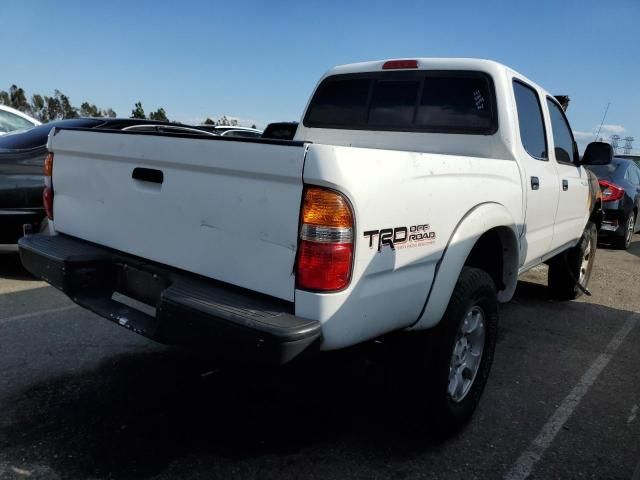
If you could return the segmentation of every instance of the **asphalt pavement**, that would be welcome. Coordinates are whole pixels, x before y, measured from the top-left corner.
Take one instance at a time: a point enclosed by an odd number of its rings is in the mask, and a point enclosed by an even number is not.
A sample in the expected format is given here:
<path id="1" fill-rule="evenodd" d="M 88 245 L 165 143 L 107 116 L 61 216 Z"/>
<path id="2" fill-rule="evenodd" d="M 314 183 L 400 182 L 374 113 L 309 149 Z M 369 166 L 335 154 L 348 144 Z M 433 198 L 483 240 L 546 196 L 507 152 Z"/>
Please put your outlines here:
<path id="1" fill-rule="evenodd" d="M 523 275 L 514 300 L 502 308 L 499 340 L 491 377 L 476 415 L 463 433 L 440 444 L 412 425 L 412 413 L 423 407 L 410 398 L 400 398 L 387 388 L 385 365 L 374 352 L 351 352 L 322 356 L 281 369 L 224 366 L 211 354 L 158 345 L 79 308 L 59 292 L 25 273 L 15 253 L 0 253 L 0 479 L 272 479 L 546 479 L 553 478 L 640 479 L 640 279 L 640 235 L 628 251 L 599 248 L 590 286 L 593 295 L 571 302 L 556 302 L 548 298 L 545 267 Z"/>

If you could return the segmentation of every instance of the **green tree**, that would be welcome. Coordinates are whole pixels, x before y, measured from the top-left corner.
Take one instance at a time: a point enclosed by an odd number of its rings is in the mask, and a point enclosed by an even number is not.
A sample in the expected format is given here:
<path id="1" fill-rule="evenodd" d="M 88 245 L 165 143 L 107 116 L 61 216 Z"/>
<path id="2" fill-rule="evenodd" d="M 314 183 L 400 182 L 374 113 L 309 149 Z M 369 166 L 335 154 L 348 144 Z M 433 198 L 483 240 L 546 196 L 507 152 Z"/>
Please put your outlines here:
<path id="1" fill-rule="evenodd" d="M 252 124 L 251 128 L 256 129 L 257 128 L 255 124 Z"/>
<path id="2" fill-rule="evenodd" d="M 168 122 L 169 120 L 166 115 L 164 108 L 160 107 L 157 111 L 153 112 L 150 113 L 149 118 L 149 119 L 153 120 L 160 121 Z"/>
<path id="3" fill-rule="evenodd" d="M 230 119 L 225 116 L 227 115 L 224 115 L 215 121 L 215 125 L 220 126 L 237 126 L 239 122 L 235 119 Z"/>
<path id="4" fill-rule="evenodd" d="M 146 116 L 143 108 L 141 102 L 137 102 L 135 105 L 133 110 L 132 110 L 130 118 L 146 119 L 147 117 Z"/>
<path id="5" fill-rule="evenodd" d="M 50 121 L 59 119 L 63 118 L 63 109 L 59 99 L 56 97 L 48 97 L 44 97 L 46 104 L 45 109 L 46 113 L 46 117 L 44 121 Z"/>
<path id="6" fill-rule="evenodd" d="M 205 121 L 202 123 L 205 125 L 215 125 L 215 123 L 211 118 L 207 117 Z M 1 96 L 1 91 L 0 94 Z"/>
<path id="7" fill-rule="evenodd" d="M 115 118 L 117 115 L 115 111 L 113 109 L 109 108 L 105 111 L 103 111 L 104 115 L 105 116 L 111 118 Z"/>
<path id="8" fill-rule="evenodd" d="M 68 97 L 58 90 L 56 89 L 54 92 L 55 96 L 59 99 L 62 111 L 62 118 L 78 118 L 78 112 L 77 108 L 73 107 L 71 104 L 69 97 Z"/>
<path id="9" fill-rule="evenodd" d="M 42 97 L 42 96 L 38 94 L 34 94 L 31 99 L 31 109 L 34 116 L 39 120 L 43 122 L 47 122 L 48 120 L 47 116 L 46 103 L 46 97 Z"/>
<path id="10" fill-rule="evenodd" d="M 9 106 L 11 102 L 9 93 L 5 91 L 0 91 L 0 104 L 6 105 Z"/>
<path id="11" fill-rule="evenodd" d="M 27 113 L 31 113 L 31 108 L 27 99 L 24 89 L 18 87 L 15 84 L 10 87 L 9 93 L 11 105 L 10 106 L 23 112 Z"/>
<path id="12" fill-rule="evenodd" d="M 79 112 L 80 116 L 85 117 L 99 117 L 103 116 L 101 110 L 95 105 L 91 104 L 88 102 L 83 102 L 80 107 Z"/>

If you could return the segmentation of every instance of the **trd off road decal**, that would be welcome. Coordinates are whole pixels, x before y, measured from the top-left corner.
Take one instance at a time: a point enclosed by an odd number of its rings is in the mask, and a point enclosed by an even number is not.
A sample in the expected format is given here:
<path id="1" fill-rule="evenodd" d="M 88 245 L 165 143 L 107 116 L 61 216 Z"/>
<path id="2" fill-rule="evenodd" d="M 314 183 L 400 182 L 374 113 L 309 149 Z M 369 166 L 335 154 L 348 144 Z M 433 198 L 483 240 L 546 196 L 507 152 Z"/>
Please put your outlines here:
<path id="1" fill-rule="evenodd" d="M 363 236 L 369 239 L 369 248 L 373 248 L 377 243 L 377 249 L 379 253 L 385 245 L 389 246 L 392 250 L 398 249 L 411 248 L 425 245 L 434 242 L 436 238 L 436 233 L 430 230 L 430 224 L 422 224 L 408 227 L 403 227 L 387 228 L 376 230 L 365 231 Z"/>

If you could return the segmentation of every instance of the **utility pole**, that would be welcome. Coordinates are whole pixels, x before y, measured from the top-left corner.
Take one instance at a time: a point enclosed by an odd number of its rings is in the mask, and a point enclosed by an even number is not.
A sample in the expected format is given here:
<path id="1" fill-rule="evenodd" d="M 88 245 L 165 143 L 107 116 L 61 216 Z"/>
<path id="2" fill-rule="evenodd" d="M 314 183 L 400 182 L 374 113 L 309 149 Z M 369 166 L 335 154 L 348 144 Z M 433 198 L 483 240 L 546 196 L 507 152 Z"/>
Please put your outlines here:
<path id="1" fill-rule="evenodd" d="M 614 151 L 616 154 L 619 147 L 619 145 L 618 143 L 620 139 L 620 136 L 616 134 L 610 136 L 611 144 L 612 147 Z"/>
<path id="2" fill-rule="evenodd" d="M 600 133 L 602 126 L 604 123 L 608 110 L 610 106 L 610 101 L 607 105 L 607 106 L 604 113 L 603 118 L 596 134 L 595 137 L 597 139 Z"/>
<path id="3" fill-rule="evenodd" d="M 631 153 L 632 149 L 632 144 L 635 139 L 632 136 L 628 136 L 623 139 L 625 142 L 625 144 L 623 148 L 625 154 L 627 155 Z"/>

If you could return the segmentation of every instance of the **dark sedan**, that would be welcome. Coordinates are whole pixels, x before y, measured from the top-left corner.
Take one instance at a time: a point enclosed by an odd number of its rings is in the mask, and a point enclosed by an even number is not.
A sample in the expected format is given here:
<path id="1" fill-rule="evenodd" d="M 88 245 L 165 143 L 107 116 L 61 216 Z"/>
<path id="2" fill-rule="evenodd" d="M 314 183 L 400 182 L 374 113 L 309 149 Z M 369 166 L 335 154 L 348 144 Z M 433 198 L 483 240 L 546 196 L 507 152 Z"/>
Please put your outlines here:
<path id="1" fill-rule="evenodd" d="M 181 133 L 211 135 L 210 133 L 195 127 L 141 119 L 93 118 L 80 118 L 55 121 L 26 130 L 12 132 L 0 137 L 0 244 L 14 244 L 22 236 L 23 225 L 30 224 L 34 229 L 38 229 L 45 215 L 42 198 L 43 186 L 43 164 L 46 153 L 46 144 L 49 133 L 53 127 L 66 127 L 95 128 L 114 130 L 149 131 L 162 130 L 171 133 Z"/>
<path id="2" fill-rule="evenodd" d="M 633 234 L 640 228 L 640 222 L 638 213 L 640 209 L 640 169 L 632 159 L 614 157 L 610 154 L 596 157 L 585 154 L 586 164 L 583 160 L 583 165 L 597 175 L 602 192 L 604 218 L 600 231 L 601 236 L 609 239 L 618 247 L 624 249 L 628 248 L 631 242 Z M 602 146 L 603 151 L 607 148 Z"/>

